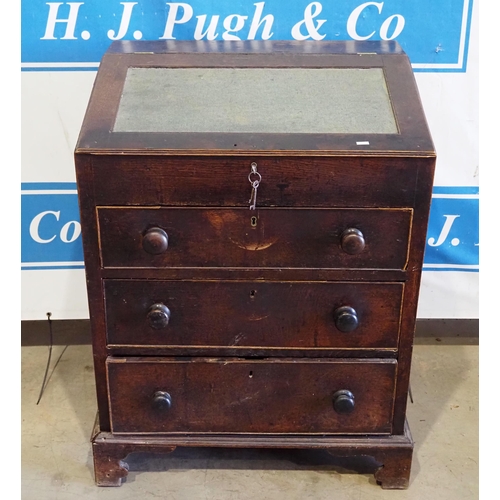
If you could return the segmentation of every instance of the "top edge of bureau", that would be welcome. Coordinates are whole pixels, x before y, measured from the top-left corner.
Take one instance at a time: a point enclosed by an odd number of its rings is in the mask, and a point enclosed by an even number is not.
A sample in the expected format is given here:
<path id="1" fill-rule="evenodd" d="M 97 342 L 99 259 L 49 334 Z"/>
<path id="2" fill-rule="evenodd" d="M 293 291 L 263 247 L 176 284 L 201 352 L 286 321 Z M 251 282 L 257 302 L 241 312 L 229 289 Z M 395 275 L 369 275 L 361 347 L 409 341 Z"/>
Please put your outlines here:
<path id="1" fill-rule="evenodd" d="M 393 156 L 435 156 L 435 151 L 409 59 L 396 41 L 354 41 L 253 41 L 249 42 L 137 41 L 113 43 L 101 61 L 74 154 L 97 154 L 226 155 Z"/>

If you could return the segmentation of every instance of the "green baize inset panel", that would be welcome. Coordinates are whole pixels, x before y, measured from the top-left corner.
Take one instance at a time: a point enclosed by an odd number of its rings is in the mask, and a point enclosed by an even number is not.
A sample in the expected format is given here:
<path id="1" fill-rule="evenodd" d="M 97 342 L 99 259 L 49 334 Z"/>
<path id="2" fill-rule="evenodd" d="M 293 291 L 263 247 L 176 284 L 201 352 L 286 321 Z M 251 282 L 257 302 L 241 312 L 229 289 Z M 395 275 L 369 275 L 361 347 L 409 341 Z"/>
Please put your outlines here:
<path id="1" fill-rule="evenodd" d="M 206 133 L 249 133 L 394 134 L 398 132 L 382 68 L 279 68 L 132 68 L 128 69 L 113 132 L 138 132 L 169 133 L 175 132 Z"/>

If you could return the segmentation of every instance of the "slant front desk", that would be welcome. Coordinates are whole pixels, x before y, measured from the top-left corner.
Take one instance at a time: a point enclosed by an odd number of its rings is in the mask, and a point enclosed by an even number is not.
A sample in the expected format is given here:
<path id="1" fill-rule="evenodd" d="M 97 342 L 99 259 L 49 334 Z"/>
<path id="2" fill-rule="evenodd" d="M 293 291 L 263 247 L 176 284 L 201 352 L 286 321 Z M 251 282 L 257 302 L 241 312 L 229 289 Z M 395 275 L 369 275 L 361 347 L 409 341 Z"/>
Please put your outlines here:
<path id="1" fill-rule="evenodd" d="M 126 457 L 131 452 L 170 452 L 178 446 L 309 448 L 324 449 L 337 456 L 372 456 L 378 465 L 374 475 L 384 488 L 406 488 L 409 483 L 413 444 L 405 418 L 414 328 L 435 162 L 435 153 L 408 58 L 395 42 L 167 42 L 114 42 L 101 62 L 75 153 L 97 387 L 98 417 L 92 437 L 96 484 L 117 487 L 128 472 Z"/>

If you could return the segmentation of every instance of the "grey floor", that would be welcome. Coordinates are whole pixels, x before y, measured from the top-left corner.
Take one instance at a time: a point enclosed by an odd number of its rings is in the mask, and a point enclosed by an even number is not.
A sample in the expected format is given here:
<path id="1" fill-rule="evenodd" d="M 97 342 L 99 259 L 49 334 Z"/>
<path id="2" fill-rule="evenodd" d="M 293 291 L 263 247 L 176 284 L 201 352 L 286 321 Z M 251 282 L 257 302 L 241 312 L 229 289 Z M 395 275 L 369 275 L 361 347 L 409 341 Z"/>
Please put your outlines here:
<path id="1" fill-rule="evenodd" d="M 274 499 L 411 499 L 454 500 L 478 498 L 478 346 L 471 342 L 458 343 L 444 340 L 424 339 L 415 346 L 411 381 L 414 404 L 409 403 L 408 417 L 415 443 L 410 489 L 402 491 L 383 490 L 375 484 L 369 463 L 347 461 L 333 458 L 322 452 L 267 450 L 179 449 L 167 456 L 135 455 L 129 461 L 131 472 L 121 488 L 99 488 L 94 486 L 91 452 L 89 439 L 96 412 L 91 346 L 54 346 L 52 364 L 63 354 L 52 374 L 40 404 L 36 405 L 48 352 L 48 347 L 22 347 L 22 498 L 26 500 L 70 500 L 78 498 L 204 500 Z"/>

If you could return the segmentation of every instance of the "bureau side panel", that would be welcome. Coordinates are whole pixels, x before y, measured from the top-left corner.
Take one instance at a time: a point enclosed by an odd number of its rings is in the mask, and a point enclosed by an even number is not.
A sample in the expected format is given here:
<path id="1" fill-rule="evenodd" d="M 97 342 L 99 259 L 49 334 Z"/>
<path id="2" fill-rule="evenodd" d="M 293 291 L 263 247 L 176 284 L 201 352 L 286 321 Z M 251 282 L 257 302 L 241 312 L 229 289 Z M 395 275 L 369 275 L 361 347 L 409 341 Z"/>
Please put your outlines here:
<path id="1" fill-rule="evenodd" d="M 89 155 L 75 154 L 75 161 L 79 203 L 86 278 L 92 339 L 97 398 L 100 429 L 105 432 L 110 430 L 105 364 L 106 356 L 106 337 L 104 313 L 104 297 L 100 272 L 100 254 L 98 238 L 98 231 L 95 204 L 95 194 L 93 174 L 93 170 Z"/>
<path id="2" fill-rule="evenodd" d="M 399 343 L 398 368 L 394 415 L 394 426 L 393 433 L 398 434 L 404 434 L 405 417 L 408 394 L 412 351 L 415 329 L 417 309 L 424 254 L 432 191 L 435 163 L 435 159 L 430 159 L 424 164 L 418 165 L 418 173 L 414 203 L 414 213 L 410 241 L 410 247 L 408 265 L 408 277 L 405 287 L 401 319 L 401 326 Z"/>

